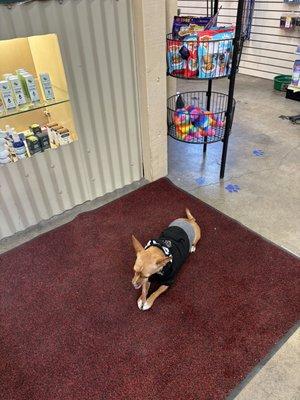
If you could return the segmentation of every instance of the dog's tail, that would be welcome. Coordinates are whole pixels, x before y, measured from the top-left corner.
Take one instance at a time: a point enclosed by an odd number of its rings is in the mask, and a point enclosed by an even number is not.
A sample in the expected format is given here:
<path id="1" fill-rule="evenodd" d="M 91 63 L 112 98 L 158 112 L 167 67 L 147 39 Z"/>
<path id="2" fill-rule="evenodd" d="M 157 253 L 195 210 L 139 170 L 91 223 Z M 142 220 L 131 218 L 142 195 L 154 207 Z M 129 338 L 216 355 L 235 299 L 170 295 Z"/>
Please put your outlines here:
<path id="1" fill-rule="evenodd" d="M 188 208 L 186 208 L 186 213 L 188 220 L 193 221 L 195 221 L 195 219 Z"/>

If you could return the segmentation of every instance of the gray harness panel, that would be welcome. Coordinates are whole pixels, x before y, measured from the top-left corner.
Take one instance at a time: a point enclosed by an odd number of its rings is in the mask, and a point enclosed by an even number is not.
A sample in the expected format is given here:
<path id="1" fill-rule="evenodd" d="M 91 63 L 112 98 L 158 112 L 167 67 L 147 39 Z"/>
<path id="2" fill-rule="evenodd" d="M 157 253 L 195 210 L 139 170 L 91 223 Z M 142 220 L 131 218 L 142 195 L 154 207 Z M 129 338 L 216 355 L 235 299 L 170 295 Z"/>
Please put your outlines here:
<path id="1" fill-rule="evenodd" d="M 190 245 L 190 250 L 192 246 L 195 238 L 195 233 L 194 229 L 190 223 L 183 219 L 177 219 L 173 221 L 169 226 L 175 226 L 180 228 L 184 230 L 187 235 L 189 239 Z"/>

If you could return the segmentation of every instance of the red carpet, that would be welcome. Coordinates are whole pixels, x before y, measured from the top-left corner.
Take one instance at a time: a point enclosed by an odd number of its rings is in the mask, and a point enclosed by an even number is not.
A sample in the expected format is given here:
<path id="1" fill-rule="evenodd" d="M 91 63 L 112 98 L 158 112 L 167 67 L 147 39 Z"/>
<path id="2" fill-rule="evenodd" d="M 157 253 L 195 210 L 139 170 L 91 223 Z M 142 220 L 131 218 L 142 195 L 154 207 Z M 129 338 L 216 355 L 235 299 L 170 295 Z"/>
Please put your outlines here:
<path id="1" fill-rule="evenodd" d="M 7 253 L 0 257 L 0 325 L 0 398 L 7 400 L 204 400 L 223 399 L 245 376 L 297 320 L 299 313 L 299 301 L 297 295 L 298 260 L 201 202 L 176 188 L 166 180 L 160 180 L 95 211 L 81 215 L 72 222 Z M 186 205 L 190 208 L 202 227 L 203 237 L 196 253 L 191 255 L 170 291 L 160 297 L 151 311 L 139 312 L 136 303 L 137 293 L 131 285 L 134 254 L 131 245 L 131 233 L 135 234 L 143 243 L 158 233 L 172 220 L 183 215 Z"/>

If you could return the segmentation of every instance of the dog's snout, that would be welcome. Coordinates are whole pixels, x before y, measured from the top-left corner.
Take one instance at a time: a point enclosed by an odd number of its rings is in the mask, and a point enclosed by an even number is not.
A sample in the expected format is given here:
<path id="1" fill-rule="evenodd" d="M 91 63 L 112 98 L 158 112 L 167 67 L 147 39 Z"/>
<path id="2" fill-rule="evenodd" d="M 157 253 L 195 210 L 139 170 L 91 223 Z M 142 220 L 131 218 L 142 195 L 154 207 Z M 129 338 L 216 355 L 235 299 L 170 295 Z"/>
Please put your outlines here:
<path id="1" fill-rule="evenodd" d="M 137 282 L 133 280 L 132 283 L 135 289 L 139 289 L 141 287 L 141 283 Z"/>
<path id="2" fill-rule="evenodd" d="M 141 287 L 141 283 L 139 278 L 137 277 L 139 276 L 134 276 L 132 280 L 132 285 L 133 285 L 135 289 L 139 289 Z"/>

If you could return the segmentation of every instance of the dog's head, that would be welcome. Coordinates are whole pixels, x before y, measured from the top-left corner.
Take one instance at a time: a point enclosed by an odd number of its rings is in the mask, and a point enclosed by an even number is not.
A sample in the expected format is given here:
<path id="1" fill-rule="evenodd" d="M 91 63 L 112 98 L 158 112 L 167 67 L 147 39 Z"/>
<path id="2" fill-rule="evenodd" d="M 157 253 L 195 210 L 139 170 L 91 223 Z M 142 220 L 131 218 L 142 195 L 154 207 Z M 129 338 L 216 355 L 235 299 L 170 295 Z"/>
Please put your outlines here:
<path id="1" fill-rule="evenodd" d="M 150 276 L 162 270 L 162 268 L 172 259 L 162 254 L 162 253 L 158 248 L 154 247 L 149 247 L 146 251 L 139 241 L 132 235 L 132 241 L 136 254 L 136 260 L 133 268 L 134 270 L 134 276 L 132 280 L 132 283 L 135 288 L 138 289 L 145 283 L 147 282 Z"/>

